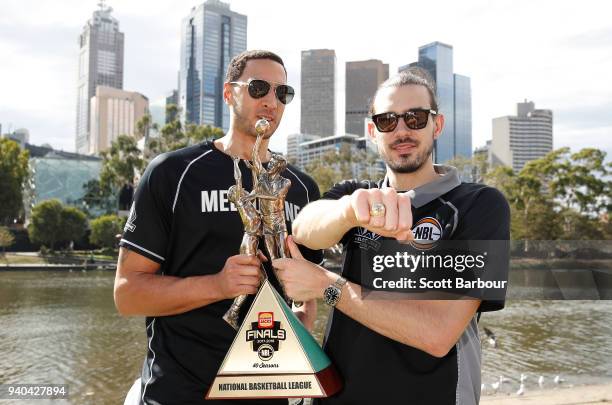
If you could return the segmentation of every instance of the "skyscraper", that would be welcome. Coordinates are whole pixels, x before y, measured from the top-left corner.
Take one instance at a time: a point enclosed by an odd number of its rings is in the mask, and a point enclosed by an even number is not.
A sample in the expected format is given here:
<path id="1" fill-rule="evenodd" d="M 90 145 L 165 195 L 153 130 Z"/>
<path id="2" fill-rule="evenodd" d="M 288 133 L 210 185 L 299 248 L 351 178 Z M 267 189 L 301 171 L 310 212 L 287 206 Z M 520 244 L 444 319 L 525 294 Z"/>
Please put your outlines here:
<path id="1" fill-rule="evenodd" d="M 542 157 L 553 150 L 553 114 L 551 110 L 543 109 L 535 109 L 535 104 L 526 100 L 522 103 L 517 103 L 517 115 L 494 118 L 492 123 L 493 131 L 490 152 L 491 160 L 493 165 L 504 165 L 510 167 L 516 172 L 520 171 L 528 161 L 535 160 Z"/>
<path id="2" fill-rule="evenodd" d="M 438 98 L 439 110 L 445 117 L 445 126 L 441 136 L 435 141 L 434 160 L 438 163 L 443 163 L 459 155 L 471 158 L 471 93 L 469 77 L 455 74 L 453 72 L 453 47 L 438 41 L 419 47 L 419 61 L 398 68 L 400 72 L 412 66 L 417 66 L 426 70 L 435 81 Z"/>
<path id="3" fill-rule="evenodd" d="M 79 58 L 77 100 L 76 135 L 76 149 L 77 153 L 85 154 L 89 152 L 90 100 L 95 94 L 96 86 L 101 85 L 123 89 L 124 34 L 119 29 L 119 22 L 111 16 L 112 8 L 107 6 L 101 1 L 99 10 L 94 11 L 92 18 L 86 23 L 79 38 Z"/>
<path id="4" fill-rule="evenodd" d="M 455 144 L 454 155 L 469 158 L 472 156 L 472 122 L 471 118 L 472 114 L 471 101 L 471 85 L 469 77 L 457 74 L 454 74 L 454 134 Z"/>
<path id="5" fill-rule="evenodd" d="M 229 4 L 216 0 L 209 0 L 193 9 L 182 23 L 180 73 L 179 71 L 179 105 L 181 109 L 181 121 L 185 123 L 207 124 L 221 128 L 226 132 L 229 128 L 229 110 L 223 100 L 223 85 L 227 68 L 231 59 L 238 54 L 247 49 L 247 16 L 231 11 Z"/>
<path id="6" fill-rule="evenodd" d="M 301 51 L 301 106 L 300 133 L 322 136 L 331 136 L 335 134 L 336 127 L 335 114 L 335 97 L 336 57 L 335 50 L 323 49 Z"/>
<path id="7" fill-rule="evenodd" d="M 138 139 L 143 135 L 148 134 L 138 134 L 137 123 L 141 118 L 149 112 L 149 100 L 143 95 L 136 92 L 130 92 L 105 86 L 97 86 L 95 96 L 91 98 L 90 103 L 91 118 L 90 121 L 90 137 L 89 154 L 96 155 L 110 148 L 112 142 L 116 140 L 119 135 L 127 135 L 135 137 Z"/>
<path id="8" fill-rule="evenodd" d="M 389 78 L 389 64 L 384 64 L 379 60 L 366 60 L 366 61 L 346 62 L 345 122 L 345 131 L 350 134 L 365 135 L 365 129 L 364 120 L 368 115 L 368 111 L 374 95 L 379 84 Z"/>

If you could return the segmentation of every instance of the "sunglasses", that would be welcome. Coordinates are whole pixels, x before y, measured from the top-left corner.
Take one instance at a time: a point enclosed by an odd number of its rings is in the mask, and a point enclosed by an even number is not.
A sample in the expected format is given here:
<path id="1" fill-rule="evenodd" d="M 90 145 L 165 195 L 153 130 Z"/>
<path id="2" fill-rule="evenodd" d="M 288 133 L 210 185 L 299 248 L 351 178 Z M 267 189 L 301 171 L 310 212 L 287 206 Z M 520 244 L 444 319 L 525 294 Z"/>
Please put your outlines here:
<path id="1" fill-rule="evenodd" d="M 259 99 L 265 96 L 269 93 L 272 84 L 264 80 L 256 79 L 252 79 L 247 82 L 238 82 L 240 81 L 229 82 L 233 85 L 244 85 L 248 86 L 248 91 L 250 96 L 255 99 Z M 276 97 L 280 102 L 286 105 L 291 102 L 295 94 L 293 87 L 283 84 L 279 84 L 274 89 Z"/>
<path id="2" fill-rule="evenodd" d="M 398 114 L 393 112 L 389 112 L 373 115 L 371 118 L 379 132 L 391 132 L 395 130 L 398 124 L 399 119 L 403 118 L 407 128 L 414 130 L 422 129 L 426 127 L 429 119 L 430 114 L 434 116 L 438 114 L 436 111 L 430 109 L 414 108 L 416 109 L 411 109 L 402 114 Z"/>

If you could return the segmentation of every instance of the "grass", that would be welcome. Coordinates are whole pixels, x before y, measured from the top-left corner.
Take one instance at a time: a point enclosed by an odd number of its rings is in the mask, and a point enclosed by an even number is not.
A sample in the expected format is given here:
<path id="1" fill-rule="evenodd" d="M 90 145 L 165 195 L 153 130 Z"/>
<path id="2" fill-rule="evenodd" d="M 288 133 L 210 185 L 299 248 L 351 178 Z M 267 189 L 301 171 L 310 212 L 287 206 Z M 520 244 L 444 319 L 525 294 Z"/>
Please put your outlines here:
<path id="1" fill-rule="evenodd" d="M 8 264 L 6 265 L 15 264 L 45 264 L 48 262 L 44 258 L 37 256 L 25 256 L 12 253 L 7 253 L 4 255 L 0 255 L 0 264 Z"/>
<path id="2" fill-rule="evenodd" d="M 61 262 L 63 257 L 74 259 L 79 259 L 83 260 L 88 259 L 92 256 L 90 251 L 74 251 L 69 254 L 65 254 L 61 252 L 56 252 L 53 256 L 47 257 L 42 257 L 38 254 L 35 256 L 9 252 L 3 255 L 0 252 L 0 265 L 4 264 L 8 265 L 15 264 L 38 264 L 57 263 Z M 106 261 L 117 261 L 117 254 L 107 254 L 110 252 L 98 252 L 94 251 L 93 256 L 94 260 L 99 261 L 103 260 Z"/>

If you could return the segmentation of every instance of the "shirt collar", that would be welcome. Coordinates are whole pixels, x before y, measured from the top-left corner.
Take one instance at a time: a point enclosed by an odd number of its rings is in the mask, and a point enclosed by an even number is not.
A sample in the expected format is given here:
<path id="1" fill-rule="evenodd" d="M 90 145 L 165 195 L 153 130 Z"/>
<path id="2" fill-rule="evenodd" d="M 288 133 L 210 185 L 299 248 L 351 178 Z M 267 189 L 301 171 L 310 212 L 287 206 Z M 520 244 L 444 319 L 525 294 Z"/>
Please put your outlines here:
<path id="1" fill-rule="evenodd" d="M 425 184 L 414 189 L 415 196 L 412 200 L 412 205 L 417 208 L 419 208 L 427 204 L 437 198 L 445 194 L 461 184 L 456 167 L 445 165 L 434 165 L 434 169 L 440 176 L 433 181 Z M 389 186 L 389 180 L 386 175 L 381 184 L 383 186 Z"/>

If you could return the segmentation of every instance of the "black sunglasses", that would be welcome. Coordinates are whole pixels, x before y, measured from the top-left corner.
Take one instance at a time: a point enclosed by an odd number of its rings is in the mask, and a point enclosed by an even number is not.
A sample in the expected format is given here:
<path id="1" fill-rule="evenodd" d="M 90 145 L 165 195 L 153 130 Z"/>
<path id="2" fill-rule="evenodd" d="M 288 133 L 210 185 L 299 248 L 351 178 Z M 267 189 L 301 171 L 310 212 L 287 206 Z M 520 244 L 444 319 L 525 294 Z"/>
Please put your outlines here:
<path id="1" fill-rule="evenodd" d="M 241 82 L 239 81 L 229 82 L 233 85 L 247 85 L 249 94 L 252 98 L 257 99 L 264 97 L 269 93 L 272 84 L 264 80 L 258 79 L 252 79 L 247 82 Z M 285 105 L 292 101 L 295 94 L 293 87 L 283 84 L 279 84 L 273 89 L 278 100 Z"/>
<path id="2" fill-rule="evenodd" d="M 403 118 L 406 125 L 409 129 L 416 130 L 426 128 L 430 114 L 434 116 L 438 114 L 436 111 L 430 109 L 414 108 L 416 109 L 411 109 L 402 114 L 398 114 L 393 112 L 388 112 L 372 115 L 371 118 L 379 132 L 391 132 L 395 130 L 398 124 L 399 119 Z"/>

